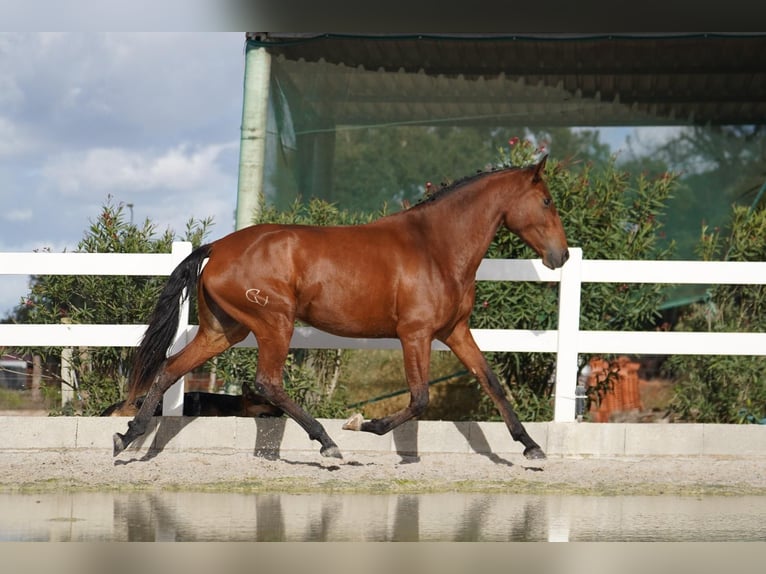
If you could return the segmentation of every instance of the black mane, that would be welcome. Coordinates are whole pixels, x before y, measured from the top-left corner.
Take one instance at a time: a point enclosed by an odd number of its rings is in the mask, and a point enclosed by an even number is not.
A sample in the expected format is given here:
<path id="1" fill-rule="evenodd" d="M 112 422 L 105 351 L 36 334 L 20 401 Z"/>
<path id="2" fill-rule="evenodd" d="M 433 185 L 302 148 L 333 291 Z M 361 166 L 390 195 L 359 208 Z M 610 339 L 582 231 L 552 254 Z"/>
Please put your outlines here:
<path id="1" fill-rule="evenodd" d="M 439 189 L 429 193 L 415 204 L 412 208 L 431 203 L 438 200 L 446 195 L 450 194 L 465 185 L 481 178 L 487 175 L 507 171 L 517 170 L 521 168 L 515 166 L 494 168 L 487 170 L 479 170 L 475 173 L 463 177 L 448 184 L 442 183 Z"/>

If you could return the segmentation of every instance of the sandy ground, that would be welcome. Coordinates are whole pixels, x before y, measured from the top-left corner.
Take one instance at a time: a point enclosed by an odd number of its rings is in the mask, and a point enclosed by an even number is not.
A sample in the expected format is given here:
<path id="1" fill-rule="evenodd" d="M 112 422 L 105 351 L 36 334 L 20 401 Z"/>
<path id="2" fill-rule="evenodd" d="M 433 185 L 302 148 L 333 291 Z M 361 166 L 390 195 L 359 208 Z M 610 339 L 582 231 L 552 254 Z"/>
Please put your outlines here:
<path id="1" fill-rule="evenodd" d="M 317 452 L 290 452 L 277 456 L 263 457 L 239 451 L 223 452 L 186 452 L 172 451 L 124 452 L 115 459 L 106 451 L 78 449 L 71 451 L 18 451 L 0 450 L 0 491 L 84 489 L 181 489 L 185 490 L 306 491 L 418 492 L 459 490 L 463 491 L 544 492 L 596 494 L 766 494 L 766 458 L 681 457 L 601 458 L 551 458 L 540 461 L 529 461 L 520 456 L 429 454 L 407 458 L 396 454 L 346 453 L 343 460 L 322 458 Z"/>

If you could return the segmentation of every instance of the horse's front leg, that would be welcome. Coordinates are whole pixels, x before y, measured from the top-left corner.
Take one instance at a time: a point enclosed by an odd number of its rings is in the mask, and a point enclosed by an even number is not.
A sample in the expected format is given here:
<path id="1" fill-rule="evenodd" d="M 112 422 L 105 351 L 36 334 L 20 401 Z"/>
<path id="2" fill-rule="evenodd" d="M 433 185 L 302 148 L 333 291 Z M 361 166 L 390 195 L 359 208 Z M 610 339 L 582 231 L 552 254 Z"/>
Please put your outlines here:
<path id="1" fill-rule="evenodd" d="M 466 367 L 477 379 L 484 390 L 491 398 L 501 414 L 514 440 L 522 443 L 525 448 L 523 452 L 524 456 L 529 459 L 545 459 L 546 455 L 539 445 L 531 438 L 513 410 L 501 385 L 474 340 L 466 323 L 460 323 L 444 341 Z"/>
<path id="2" fill-rule="evenodd" d="M 419 416 L 425 412 L 429 402 L 428 376 L 430 361 L 431 337 L 419 337 L 401 338 L 403 350 L 405 372 L 410 392 L 410 402 L 406 407 L 385 417 L 364 422 L 362 415 L 357 413 L 350 418 L 342 427 L 347 430 L 364 431 L 382 435 L 392 430 L 408 420 Z"/>

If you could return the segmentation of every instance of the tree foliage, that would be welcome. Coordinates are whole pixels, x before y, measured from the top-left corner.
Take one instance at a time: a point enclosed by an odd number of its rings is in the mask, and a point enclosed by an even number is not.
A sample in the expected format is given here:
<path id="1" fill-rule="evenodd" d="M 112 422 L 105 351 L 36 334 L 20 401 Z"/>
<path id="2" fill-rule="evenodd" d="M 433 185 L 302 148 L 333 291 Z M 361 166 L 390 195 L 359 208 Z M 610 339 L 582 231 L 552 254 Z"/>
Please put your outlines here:
<path id="1" fill-rule="evenodd" d="M 671 407 L 678 417 L 689 421 L 711 423 L 734 423 L 766 421 L 766 378 L 764 374 L 765 358 L 758 356 L 671 356 L 666 365 L 667 374 L 677 381 Z M 680 318 L 677 329 L 685 331 L 718 332 L 766 332 L 766 285 L 710 285 L 705 300 L 688 307 Z M 697 252 L 703 260 L 766 261 L 766 209 L 752 210 L 743 206 L 732 206 L 729 233 L 703 227 Z"/>
<path id="2" fill-rule="evenodd" d="M 488 130 L 473 128 L 401 126 L 360 130 L 341 131 L 337 134 L 332 196 L 321 198 L 354 211 L 376 211 L 384 205 L 394 205 L 397 209 L 403 201 L 415 202 L 422 197 L 426 182 L 456 179 L 486 166 L 494 148 L 505 134 L 493 134 Z"/>
<path id="3" fill-rule="evenodd" d="M 565 128 L 529 130 L 519 127 L 469 127 L 398 126 L 339 131 L 336 136 L 332 192 L 320 198 L 355 212 L 376 211 L 387 204 L 397 208 L 404 202 L 416 203 L 423 195 L 428 181 L 434 184 L 456 180 L 474 172 L 491 166 L 497 149 L 515 135 L 522 134 L 531 141 L 546 145 L 556 157 L 583 159 L 601 162 L 609 159 L 609 146 L 599 141 L 598 132 L 594 130 L 572 130 Z M 304 200 L 312 194 L 304 193 Z"/>
<path id="4" fill-rule="evenodd" d="M 54 324 L 64 322 L 91 324 L 140 324 L 144 322 L 155 305 L 158 294 L 165 281 L 165 277 L 123 276 L 96 276 L 43 275 L 32 277 L 30 292 L 15 314 L 17 321 L 42 324 Z M 98 413 L 111 403 L 121 400 L 132 354 L 132 348 L 105 348 L 74 349 L 71 367 L 75 377 L 75 401 L 64 408 L 63 413 L 79 412 L 89 415 Z M 170 228 L 159 234 L 154 224 L 147 220 L 140 226 L 126 221 L 123 204 L 116 204 L 108 197 L 96 219 L 92 221 L 78 245 L 75 252 L 94 253 L 169 253 L 176 236 Z M 213 220 L 189 220 L 183 239 L 199 245 L 207 233 Z M 58 365 L 62 348 L 28 349 L 43 356 L 47 364 Z"/>
<path id="5" fill-rule="evenodd" d="M 687 126 L 675 129 L 667 140 L 660 143 L 642 142 L 639 137 L 630 137 L 629 154 L 620 160 L 623 168 L 634 173 L 657 173 L 671 171 L 679 175 L 673 199 L 668 204 L 669 234 L 676 242 L 676 256 L 685 259 L 695 258 L 700 226 L 727 228 L 731 204 L 750 206 L 754 201 L 766 202 L 766 195 L 758 195 L 766 179 L 766 131 L 762 125 L 724 125 L 719 126 Z"/>

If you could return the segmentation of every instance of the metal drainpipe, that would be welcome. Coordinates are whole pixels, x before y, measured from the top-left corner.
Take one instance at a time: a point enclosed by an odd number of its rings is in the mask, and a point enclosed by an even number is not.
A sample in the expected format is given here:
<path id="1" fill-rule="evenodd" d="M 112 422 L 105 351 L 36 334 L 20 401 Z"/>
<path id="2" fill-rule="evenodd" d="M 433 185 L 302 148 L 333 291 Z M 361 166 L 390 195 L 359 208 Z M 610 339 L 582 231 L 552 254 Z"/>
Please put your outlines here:
<path id="1" fill-rule="evenodd" d="M 264 47 L 251 46 L 248 42 L 245 58 L 245 69 L 238 186 L 235 225 L 237 230 L 252 224 L 253 217 L 257 215 L 260 208 L 260 198 L 263 192 L 265 152 L 270 76 L 270 56 Z"/>

